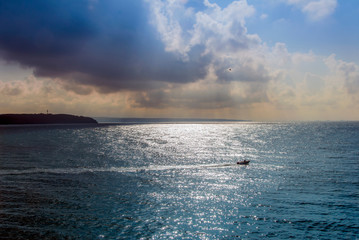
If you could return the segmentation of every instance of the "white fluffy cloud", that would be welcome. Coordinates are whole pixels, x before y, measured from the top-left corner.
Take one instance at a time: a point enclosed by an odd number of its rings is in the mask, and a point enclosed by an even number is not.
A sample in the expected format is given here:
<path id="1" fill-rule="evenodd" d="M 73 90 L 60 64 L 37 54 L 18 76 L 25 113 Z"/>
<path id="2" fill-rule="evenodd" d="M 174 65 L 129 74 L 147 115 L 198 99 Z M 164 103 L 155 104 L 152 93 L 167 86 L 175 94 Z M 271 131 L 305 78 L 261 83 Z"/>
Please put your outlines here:
<path id="1" fill-rule="evenodd" d="M 233 2 L 224 8 L 219 7 L 216 3 L 211 3 L 207 0 L 204 1 L 204 10 L 195 12 L 192 8 L 186 8 L 186 1 L 165 1 L 157 0 L 155 1 L 148 1 L 152 12 L 152 22 L 164 44 L 166 51 L 176 54 L 185 62 L 198 56 L 193 53 L 195 52 L 210 59 L 207 66 L 208 76 L 211 68 L 212 72 L 211 77 L 221 82 L 235 81 L 252 83 L 259 82 L 267 83 L 270 79 L 270 75 L 265 62 L 261 40 L 257 35 L 248 33 L 245 24 L 246 19 L 254 15 L 255 9 L 244 0 Z"/>
<path id="2" fill-rule="evenodd" d="M 206 55 L 211 59 L 208 63 L 206 77 L 195 82 L 171 87 L 132 96 L 131 100 L 135 107 L 151 107 L 159 105 L 164 108 L 174 106 L 181 108 L 208 109 L 238 109 L 241 113 L 246 112 L 249 116 L 263 113 L 263 119 L 280 117 L 285 118 L 282 113 L 286 111 L 288 119 L 295 118 L 301 119 L 320 118 L 320 113 L 328 109 L 328 118 L 336 118 L 330 115 L 329 108 L 334 107 L 347 109 L 350 104 L 346 92 L 354 93 L 359 90 L 358 66 L 353 63 L 335 60 L 333 56 L 329 57 L 316 56 L 312 51 L 306 53 L 298 52 L 289 52 L 284 43 L 276 43 L 273 48 L 269 48 L 257 35 L 247 33 L 246 20 L 254 15 L 255 9 L 244 1 L 235 1 L 223 8 L 206 0 L 204 2 L 205 9 L 197 12 L 190 8 L 186 8 L 186 1 L 162 1 L 158 0 L 149 2 L 153 13 L 153 23 L 167 50 L 179 56 L 185 61 L 191 60 L 193 49 L 200 47 L 202 55 Z M 333 12 L 337 4 L 335 0 L 288 0 L 287 3 L 300 8 L 311 20 L 315 21 L 325 18 Z"/>
<path id="3" fill-rule="evenodd" d="M 246 1 L 235 1 L 230 4 L 226 8 L 222 9 L 216 4 L 205 0 L 204 4 L 206 8 L 204 11 L 195 12 L 192 8 L 186 8 L 185 1 L 178 1 L 170 0 L 168 1 L 154 0 L 148 2 L 151 8 L 152 14 L 152 22 L 159 34 L 168 52 L 172 52 L 180 55 L 186 60 L 190 51 L 197 46 L 202 46 L 206 48 L 203 54 L 227 55 L 230 51 L 232 54 L 242 50 L 248 49 L 251 45 L 257 45 L 260 41 L 258 36 L 248 34 L 245 25 L 245 19 L 251 16 L 255 11 L 253 7 L 248 5 Z"/>
<path id="4" fill-rule="evenodd" d="M 318 21 L 323 19 L 331 15 L 335 10 L 337 6 L 337 0 L 287 0 L 287 4 L 293 5 L 299 8 L 302 12 L 306 14 L 310 20 L 314 21 Z"/>
<path id="5" fill-rule="evenodd" d="M 333 75 L 337 77 L 338 79 L 342 79 L 349 94 L 358 94 L 359 92 L 359 66 L 356 64 L 352 62 L 346 62 L 342 60 L 338 60 L 336 59 L 334 54 L 333 54 L 324 60 L 327 65 L 331 70 Z"/>
<path id="6" fill-rule="evenodd" d="M 255 11 L 254 7 L 247 4 L 245 0 L 235 1 L 223 8 L 207 0 L 203 0 L 203 9 L 199 11 L 187 6 L 187 1 L 180 1 L 170 0 L 166 1 L 156 0 L 148 1 L 152 15 L 151 21 L 165 47 L 166 51 L 175 55 L 184 62 L 191 62 L 199 57 L 208 59 L 205 77 L 193 82 L 184 84 L 169 84 L 161 88 L 132 94 L 129 99 L 130 105 L 136 109 L 176 109 L 176 112 L 185 115 L 191 112 L 204 117 L 217 117 L 238 118 L 238 111 L 243 112 L 243 107 L 255 103 L 268 102 L 266 87 L 272 77 L 266 62 L 266 58 L 263 54 L 265 48 L 258 35 L 247 33 L 246 20 L 254 15 Z"/>

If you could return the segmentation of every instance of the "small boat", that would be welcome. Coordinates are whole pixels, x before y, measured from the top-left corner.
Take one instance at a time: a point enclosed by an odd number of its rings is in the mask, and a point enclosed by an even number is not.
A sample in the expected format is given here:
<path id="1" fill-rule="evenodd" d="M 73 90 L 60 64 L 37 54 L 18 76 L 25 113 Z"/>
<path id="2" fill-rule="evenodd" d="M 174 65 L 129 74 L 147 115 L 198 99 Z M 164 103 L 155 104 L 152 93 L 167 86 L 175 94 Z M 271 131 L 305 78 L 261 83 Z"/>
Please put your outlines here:
<path id="1" fill-rule="evenodd" d="M 251 160 L 244 160 L 242 161 L 238 161 L 237 164 L 240 165 L 248 165 L 250 161 Z"/>

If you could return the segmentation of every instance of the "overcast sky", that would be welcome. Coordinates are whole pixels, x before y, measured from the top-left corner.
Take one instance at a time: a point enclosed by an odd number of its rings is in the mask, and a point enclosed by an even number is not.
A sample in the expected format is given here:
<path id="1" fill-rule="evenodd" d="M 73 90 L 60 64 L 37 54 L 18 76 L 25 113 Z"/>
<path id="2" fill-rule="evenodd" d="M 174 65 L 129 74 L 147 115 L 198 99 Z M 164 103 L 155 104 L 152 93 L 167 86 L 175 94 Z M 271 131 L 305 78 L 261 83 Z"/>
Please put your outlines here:
<path id="1" fill-rule="evenodd" d="M 37 112 L 69 113 L 78 115 L 120 117 L 182 117 L 248 119 L 262 121 L 293 120 L 359 120 L 359 0 L 250 0 L 244 1 L 216 0 L 130 0 L 33 0 L 0 0 L 0 113 L 32 113 Z"/>

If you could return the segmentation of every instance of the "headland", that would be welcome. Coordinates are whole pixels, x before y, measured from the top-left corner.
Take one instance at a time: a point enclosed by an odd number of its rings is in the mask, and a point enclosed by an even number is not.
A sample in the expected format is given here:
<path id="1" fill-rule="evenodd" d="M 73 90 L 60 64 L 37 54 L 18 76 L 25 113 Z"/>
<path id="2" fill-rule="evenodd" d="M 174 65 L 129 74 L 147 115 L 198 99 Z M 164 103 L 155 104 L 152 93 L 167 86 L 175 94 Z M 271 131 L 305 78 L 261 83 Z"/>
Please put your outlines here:
<path id="1" fill-rule="evenodd" d="M 71 114 L 45 114 L 42 113 L 38 114 L 0 114 L 0 125 L 4 125 L 27 124 L 95 124 L 99 123 L 94 119 L 89 117 L 70 115 Z"/>

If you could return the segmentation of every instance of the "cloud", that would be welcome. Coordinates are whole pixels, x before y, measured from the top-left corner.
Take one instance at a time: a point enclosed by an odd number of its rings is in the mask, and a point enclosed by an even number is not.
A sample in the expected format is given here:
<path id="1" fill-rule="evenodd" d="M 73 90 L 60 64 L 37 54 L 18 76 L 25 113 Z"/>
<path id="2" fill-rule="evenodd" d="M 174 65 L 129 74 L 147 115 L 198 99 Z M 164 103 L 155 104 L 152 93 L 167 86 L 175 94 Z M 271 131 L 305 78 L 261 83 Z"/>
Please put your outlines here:
<path id="1" fill-rule="evenodd" d="M 265 48 L 257 35 L 249 34 L 245 25 L 246 19 L 254 15 L 255 9 L 244 1 L 235 1 L 223 8 L 214 3 L 204 0 L 202 9 L 197 11 L 187 7 L 186 2 L 182 1 L 156 1 L 147 1 L 151 10 L 151 23 L 157 31 L 159 37 L 163 43 L 166 51 L 171 53 L 186 62 L 191 62 L 198 56 L 208 60 L 206 64 L 206 75 L 196 81 L 189 83 L 145 91 L 140 92 L 131 98 L 132 107 L 141 108 L 167 108 L 174 106 L 181 108 L 213 109 L 234 108 L 247 104 L 268 101 L 266 94 L 266 87 L 272 76 L 264 55 Z"/>
<path id="2" fill-rule="evenodd" d="M 23 81 L 9 81 L 11 74 L 0 79 L 0 93 L 7 98 L 0 98 L 0 107 L 4 110 L 10 110 L 16 107 L 20 111 L 29 111 L 29 106 L 33 106 L 31 111 L 45 111 L 50 108 L 60 112 L 98 116 L 128 116 L 219 117 L 274 120 L 281 119 L 319 119 L 321 112 L 330 119 L 338 119 L 338 112 L 332 109 L 343 109 L 341 116 L 351 116 L 353 102 L 359 102 L 359 68 L 356 64 L 336 59 L 334 55 L 327 57 L 319 56 L 310 51 L 306 53 L 288 51 L 286 43 L 277 43 L 270 47 L 263 43 L 260 37 L 247 31 L 246 22 L 255 15 L 255 9 L 244 0 L 234 1 L 223 8 L 209 0 L 203 2 L 167 0 L 102 1 L 88 0 L 72 1 L 68 0 L 58 1 L 38 0 L 34 1 L 0 1 L 0 56 L 7 62 L 13 62 L 34 70 L 34 75 Z M 333 14 L 337 1 L 288 0 L 288 4 L 298 7 L 314 22 Z"/>
<path id="3" fill-rule="evenodd" d="M 4 82 L 0 81 L 0 108 L 2 113 L 43 113 L 47 110 L 52 113 L 69 113 L 78 115 L 97 116 L 115 116 L 122 115 L 131 116 L 131 114 L 136 113 L 136 110 L 127 108 L 127 94 L 101 94 L 94 91 L 85 95 L 80 95 L 72 91 L 68 91 L 63 87 L 63 83 L 49 78 L 38 78 L 30 74 L 25 80 L 20 80 L 8 82 Z"/>
<path id="4" fill-rule="evenodd" d="M 302 11 L 307 14 L 310 19 L 316 21 L 325 18 L 333 13 L 337 5 L 337 1 L 335 0 L 319 0 L 321 1 L 317 1 L 311 2 L 304 6 L 304 9 L 303 7 Z"/>
<path id="5" fill-rule="evenodd" d="M 244 106 L 248 106 L 254 103 L 259 103 L 268 101 L 267 94 L 267 83 L 257 82 L 227 81 L 218 81 L 214 67 L 210 66 L 209 73 L 206 78 L 195 82 L 184 84 L 177 84 L 169 86 L 163 89 L 158 89 L 137 93 L 131 94 L 129 100 L 132 107 L 136 108 L 159 109 L 169 109 L 171 108 L 193 110 L 212 110 L 213 112 L 222 111 L 225 109 L 239 109 Z"/>
<path id="6" fill-rule="evenodd" d="M 94 89 L 100 93 L 110 93 L 128 90 L 137 92 L 136 103 L 142 106 L 163 106 L 161 95 L 170 84 L 183 84 L 200 81 L 208 77 L 212 68 L 212 79 L 221 82 L 237 81 L 250 83 L 261 82 L 265 85 L 270 79 L 270 74 L 263 57 L 260 52 L 262 47 L 260 38 L 253 34 L 248 34 L 244 21 L 255 13 L 255 9 L 244 0 L 233 2 L 224 8 L 205 0 L 200 9 L 195 9 L 186 1 L 114 1 L 90 1 L 86 0 L 74 1 L 52 1 L 40 0 L 35 2 L 19 1 L 2 1 L 0 8 L 0 54 L 5 59 L 34 69 L 34 75 L 38 77 L 49 77 L 61 83 L 64 89 L 83 95 L 91 94 Z M 214 98 L 221 102 L 222 98 Z"/>
<path id="7" fill-rule="evenodd" d="M 337 0 L 286 0 L 287 4 L 293 5 L 299 8 L 302 12 L 306 14 L 309 19 L 313 21 L 319 21 L 331 15 L 335 10 L 337 6 Z"/>
<path id="8" fill-rule="evenodd" d="M 346 62 L 342 60 L 337 60 L 334 54 L 333 54 L 324 60 L 327 65 L 335 75 L 338 79 L 343 79 L 345 84 L 345 87 L 348 93 L 353 95 L 357 95 L 359 92 L 359 66 L 356 64 L 352 62 Z"/>
<path id="9" fill-rule="evenodd" d="M 206 57 L 201 57 L 198 50 L 193 49 L 191 61 L 185 61 L 168 52 L 163 48 L 163 44 L 157 37 L 149 23 L 148 12 L 148 6 L 141 1 L 68 1 L 51 1 L 41 0 L 34 2 L 24 1 L 0 1 L 0 55 L 8 61 L 17 62 L 24 66 L 33 68 L 36 76 L 57 78 L 70 83 L 75 87 L 74 83 L 92 86 L 103 92 L 114 92 L 129 89 L 135 90 L 166 82 L 190 82 L 205 76 Z"/>
<path id="10" fill-rule="evenodd" d="M 193 57 L 193 50 L 198 49 L 202 50 L 201 56 L 206 56 L 209 60 L 209 65 L 214 66 L 218 79 L 225 81 L 260 81 L 265 82 L 269 81 L 268 71 L 265 66 L 263 58 L 257 51 L 262 48 L 260 38 L 256 35 L 252 34 L 248 34 L 245 25 L 245 19 L 252 16 L 255 11 L 253 7 L 248 5 L 246 1 L 234 1 L 226 7 L 222 9 L 217 4 L 204 1 L 205 9 L 201 11 L 195 12 L 191 11 L 186 8 L 184 3 L 174 1 L 166 2 L 158 0 L 149 2 L 153 13 L 152 18 L 152 23 L 156 28 L 162 40 L 165 45 L 166 51 L 175 53 L 186 61 L 190 61 Z"/>
<path id="11" fill-rule="evenodd" d="M 205 10 L 195 12 L 190 8 L 186 8 L 184 2 L 176 1 L 164 1 L 158 0 L 148 1 L 152 12 L 152 23 L 157 30 L 160 36 L 162 41 L 165 45 L 166 51 L 175 53 L 180 55 L 186 60 L 190 59 L 189 54 L 197 45 L 204 49 L 204 54 L 223 55 L 233 54 L 249 48 L 254 45 L 258 45 L 260 41 L 259 36 L 247 34 L 247 30 L 245 26 L 245 18 L 250 17 L 254 12 L 254 8 L 248 5 L 246 1 L 235 1 L 230 4 L 224 9 L 220 8 L 216 3 L 210 4 L 208 0 L 204 0 Z"/>
<path id="12" fill-rule="evenodd" d="M 264 20 L 268 18 L 268 14 L 261 14 L 260 19 Z"/>
<path id="13" fill-rule="evenodd" d="M 0 93 L 4 95 L 11 96 L 17 96 L 21 94 L 22 93 L 22 89 L 19 87 L 11 83 L 5 83 L 7 84 L 2 84 L 2 87 L 0 84 Z"/>

